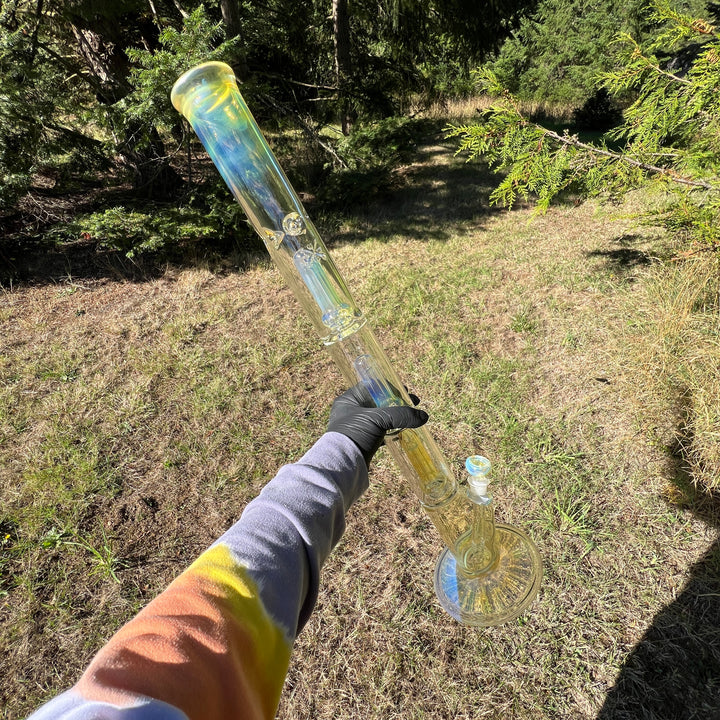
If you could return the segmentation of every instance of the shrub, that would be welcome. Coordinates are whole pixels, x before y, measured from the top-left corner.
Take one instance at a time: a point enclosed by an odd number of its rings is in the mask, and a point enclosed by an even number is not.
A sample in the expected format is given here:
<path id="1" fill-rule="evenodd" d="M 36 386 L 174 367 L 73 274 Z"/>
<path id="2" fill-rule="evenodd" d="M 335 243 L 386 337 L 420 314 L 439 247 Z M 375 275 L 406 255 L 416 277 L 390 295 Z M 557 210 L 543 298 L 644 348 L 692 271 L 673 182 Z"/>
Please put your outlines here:
<path id="1" fill-rule="evenodd" d="M 47 235 L 57 242 L 71 242 L 79 240 L 94 241 L 99 249 L 123 252 L 129 258 L 158 253 L 168 257 L 176 254 L 183 247 L 189 244 L 207 243 L 210 247 L 223 248 L 231 242 L 246 242 L 252 234 L 242 232 L 248 224 L 239 222 L 240 218 L 246 219 L 239 206 L 228 196 L 209 205 L 162 206 L 155 204 L 146 204 L 142 209 L 120 206 L 79 215 L 70 222 L 54 228 Z"/>
<path id="2" fill-rule="evenodd" d="M 328 179 L 317 194 L 327 204 L 335 205 L 361 201 L 389 188 L 393 181 L 393 169 L 411 160 L 420 140 L 440 132 L 441 127 L 436 120 L 402 117 L 391 117 L 359 128 L 339 143 L 338 152 L 348 166 L 344 169 L 336 170 Z"/>
<path id="3" fill-rule="evenodd" d="M 490 198 L 496 203 L 511 205 L 519 198 L 536 197 L 538 209 L 543 211 L 555 197 L 570 189 L 589 195 L 615 196 L 652 183 L 667 192 L 668 204 L 653 214 L 652 221 L 673 230 L 680 230 L 687 240 L 720 249 L 720 37 L 711 23 L 673 10 L 664 0 L 655 0 L 653 17 L 659 29 L 657 35 L 643 47 L 629 36 L 623 36 L 615 46 L 616 69 L 604 76 L 603 87 L 613 95 L 631 94 L 637 99 L 625 110 L 623 122 L 607 134 L 606 140 L 620 144 L 620 150 L 611 149 L 606 141 L 595 144 L 583 142 L 575 135 L 553 131 L 523 117 L 518 99 L 504 88 L 492 70 L 484 69 L 477 73 L 482 88 L 499 99 L 479 123 L 449 128 L 450 136 L 461 137 L 460 148 L 471 156 L 483 156 L 495 169 L 506 174 Z M 686 74 L 678 76 L 664 67 L 658 53 L 673 53 L 695 43 L 700 45 Z M 587 114 L 607 114 L 612 110 L 607 103 L 598 101 Z"/>

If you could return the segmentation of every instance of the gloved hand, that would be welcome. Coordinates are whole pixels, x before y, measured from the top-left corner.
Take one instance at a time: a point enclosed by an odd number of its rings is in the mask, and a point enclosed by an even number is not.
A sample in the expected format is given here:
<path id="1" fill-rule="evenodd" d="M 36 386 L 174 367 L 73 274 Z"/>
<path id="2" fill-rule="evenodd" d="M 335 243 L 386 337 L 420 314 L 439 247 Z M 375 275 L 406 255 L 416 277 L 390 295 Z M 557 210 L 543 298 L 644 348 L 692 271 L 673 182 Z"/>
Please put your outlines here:
<path id="1" fill-rule="evenodd" d="M 368 466 L 372 458 L 384 441 L 385 433 L 392 429 L 416 428 L 426 423 L 429 417 L 425 411 L 409 406 L 375 407 L 366 388 L 360 383 L 340 395 L 333 403 L 328 424 L 328 431 L 341 433 L 348 437 L 358 446 Z M 418 399 L 411 396 L 415 403 Z"/>

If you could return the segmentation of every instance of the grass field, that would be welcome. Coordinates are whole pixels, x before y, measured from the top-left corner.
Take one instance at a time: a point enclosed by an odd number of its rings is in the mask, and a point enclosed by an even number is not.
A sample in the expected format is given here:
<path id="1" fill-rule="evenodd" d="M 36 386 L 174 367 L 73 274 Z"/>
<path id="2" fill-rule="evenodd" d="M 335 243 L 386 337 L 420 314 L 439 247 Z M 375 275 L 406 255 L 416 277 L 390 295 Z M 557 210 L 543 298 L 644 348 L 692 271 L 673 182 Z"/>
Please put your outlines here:
<path id="1" fill-rule="evenodd" d="M 333 257 L 402 375 L 430 413 L 432 433 L 458 471 L 467 454 L 482 453 L 493 459 L 498 518 L 528 530 L 544 555 L 545 577 L 538 599 L 524 616 L 503 628 L 463 628 L 443 613 L 433 594 L 432 572 L 442 545 L 386 453 L 378 454 L 369 490 L 351 511 L 346 534 L 325 568 L 318 607 L 296 646 L 278 717 L 309 719 L 660 719 L 720 717 L 720 515 L 716 496 L 692 484 L 685 456 L 673 443 L 686 430 L 670 395 L 647 397 L 647 375 L 674 353 L 669 346 L 643 355 L 642 338 L 659 315 L 642 313 L 655 295 L 665 240 L 650 228 L 637 229 L 627 217 L 631 208 L 565 205 L 533 220 L 529 210 L 498 212 L 485 203 L 493 180 L 440 145 L 430 145 L 403 172 L 406 182 L 394 194 L 350 210 L 331 236 Z M 247 257 L 240 268 L 174 267 L 145 281 L 73 276 L 4 289 L 0 301 L 0 718 L 18 718 L 74 681 L 100 645 L 226 529 L 281 464 L 299 457 L 324 429 L 331 401 L 344 385 L 276 271 L 261 257 Z"/>

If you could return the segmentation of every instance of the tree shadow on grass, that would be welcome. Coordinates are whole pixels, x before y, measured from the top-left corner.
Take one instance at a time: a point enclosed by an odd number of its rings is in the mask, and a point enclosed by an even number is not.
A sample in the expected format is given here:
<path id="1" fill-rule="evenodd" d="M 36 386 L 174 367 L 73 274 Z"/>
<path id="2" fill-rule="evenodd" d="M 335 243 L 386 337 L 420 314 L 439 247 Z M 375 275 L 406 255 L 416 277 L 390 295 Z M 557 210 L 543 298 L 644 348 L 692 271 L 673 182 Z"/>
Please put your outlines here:
<path id="1" fill-rule="evenodd" d="M 133 263 L 122 253 L 101 248 L 97 242 L 85 241 L 59 246 L 17 238 L 0 241 L 0 286 L 11 287 L 17 283 L 30 282 L 34 284 L 58 282 L 63 280 L 76 281 L 104 278 L 135 280 L 144 280 L 152 276 L 152 272 L 138 263 Z"/>
<path id="2" fill-rule="evenodd" d="M 452 148 L 444 145 L 429 145 L 420 149 L 417 162 L 397 171 L 395 188 L 387 192 L 375 195 L 364 202 L 360 198 L 352 205 L 343 207 L 340 211 L 347 228 L 333 234 L 333 242 L 358 242 L 371 237 L 377 240 L 386 241 L 398 236 L 405 236 L 418 240 L 447 240 L 457 233 L 458 227 L 467 224 L 476 229 L 482 227 L 490 216 L 504 212 L 503 208 L 490 205 L 489 196 L 498 184 L 498 177 L 486 166 L 476 162 L 468 164 L 461 158 L 448 157 L 452 152 Z"/>
<path id="3" fill-rule="evenodd" d="M 609 249 L 597 249 L 589 252 L 585 255 L 590 258 L 600 258 L 604 260 L 607 268 L 617 274 L 622 275 L 632 271 L 638 267 L 647 265 L 652 262 L 651 256 L 644 251 L 631 246 L 640 242 L 646 242 L 647 238 L 635 234 L 629 233 L 614 239 L 613 243 L 619 246 Z"/>
<path id="4" fill-rule="evenodd" d="M 690 579 L 674 601 L 661 610 L 654 618 L 651 626 L 626 660 L 614 687 L 610 690 L 597 720 L 720 720 L 720 541 L 715 541 L 702 557 L 690 570 Z M 688 501 L 683 505 L 709 526 L 716 529 L 720 527 L 720 494 L 707 492 L 695 487 L 687 473 L 683 449 L 690 439 L 686 438 L 677 446 L 670 469 L 674 482 Z"/>
<path id="5" fill-rule="evenodd" d="M 711 720 L 720 718 L 720 582 L 717 569 L 720 544 L 714 543 L 701 560 L 691 569 L 692 577 L 675 601 L 662 610 L 654 619 L 651 627 L 628 658 L 615 685 L 608 694 L 597 720 Z"/>

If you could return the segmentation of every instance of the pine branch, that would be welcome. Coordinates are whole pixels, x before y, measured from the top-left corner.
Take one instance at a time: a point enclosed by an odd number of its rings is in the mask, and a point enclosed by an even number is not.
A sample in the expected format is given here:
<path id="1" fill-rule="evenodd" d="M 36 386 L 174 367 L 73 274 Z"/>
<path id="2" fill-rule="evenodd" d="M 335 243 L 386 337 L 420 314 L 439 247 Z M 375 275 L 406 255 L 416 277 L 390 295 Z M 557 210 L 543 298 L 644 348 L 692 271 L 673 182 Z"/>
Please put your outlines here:
<path id="1" fill-rule="evenodd" d="M 582 142 L 575 136 L 562 135 L 550 130 L 536 126 L 545 135 L 565 145 L 588 151 L 593 154 L 607 157 L 637 168 L 663 176 L 674 182 L 693 187 L 698 187 L 714 191 L 719 191 L 720 187 L 706 181 L 683 177 L 670 168 L 664 168 L 640 161 L 622 154 L 604 149 Z"/>

